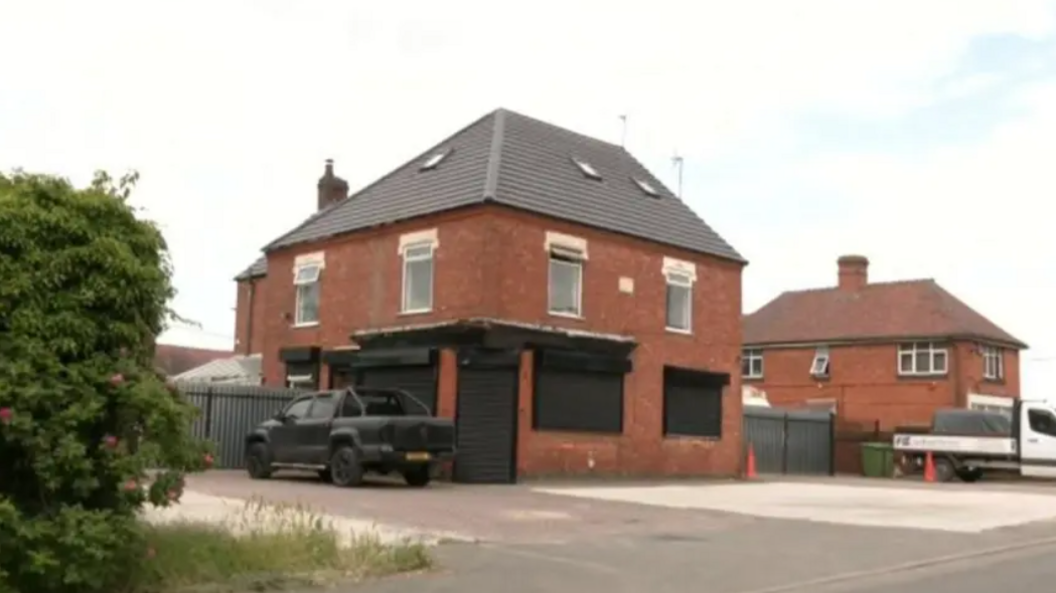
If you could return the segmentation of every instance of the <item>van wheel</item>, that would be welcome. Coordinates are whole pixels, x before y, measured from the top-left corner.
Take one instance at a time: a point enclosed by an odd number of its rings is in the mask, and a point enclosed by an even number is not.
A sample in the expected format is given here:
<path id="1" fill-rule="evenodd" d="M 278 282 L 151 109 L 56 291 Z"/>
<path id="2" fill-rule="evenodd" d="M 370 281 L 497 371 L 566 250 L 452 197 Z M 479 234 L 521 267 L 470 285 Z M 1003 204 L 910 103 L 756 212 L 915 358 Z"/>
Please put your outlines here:
<path id="1" fill-rule="evenodd" d="M 946 458 L 938 458 L 933 460 L 936 482 L 950 482 L 957 476 L 957 472 L 952 462 Z"/>
<path id="2" fill-rule="evenodd" d="M 331 457 L 330 468 L 331 481 L 335 485 L 341 487 L 355 487 L 362 484 L 364 471 L 357 453 L 353 447 L 344 445 L 337 448 Z"/>
<path id="3" fill-rule="evenodd" d="M 979 468 L 963 468 L 957 471 L 957 477 L 964 482 L 969 483 L 973 483 L 981 479 L 983 475 L 983 470 Z"/>
<path id="4" fill-rule="evenodd" d="M 264 443 L 254 443 L 247 452 L 246 457 L 246 464 L 247 472 L 252 479 L 266 479 L 271 477 L 272 471 L 269 453 L 267 447 Z"/>

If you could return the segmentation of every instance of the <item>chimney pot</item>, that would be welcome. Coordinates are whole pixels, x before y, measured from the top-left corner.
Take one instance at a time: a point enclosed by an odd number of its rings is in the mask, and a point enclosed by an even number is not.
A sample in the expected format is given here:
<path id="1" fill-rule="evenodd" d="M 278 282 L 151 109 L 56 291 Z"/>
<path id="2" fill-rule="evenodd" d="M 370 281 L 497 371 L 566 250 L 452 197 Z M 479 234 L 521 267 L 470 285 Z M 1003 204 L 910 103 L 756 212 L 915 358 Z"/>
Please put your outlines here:
<path id="1" fill-rule="evenodd" d="M 868 271 L 869 261 L 865 256 L 857 255 L 845 255 L 838 258 L 838 288 L 842 290 L 855 291 L 865 287 L 868 283 Z"/>
<path id="2" fill-rule="evenodd" d="M 333 167 L 334 159 L 325 159 L 324 175 L 319 179 L 317 186 L 317 209 L 321 210 L 347 198 L 349 186 L 347 182 L 343 179 L 334 175 Z"/>

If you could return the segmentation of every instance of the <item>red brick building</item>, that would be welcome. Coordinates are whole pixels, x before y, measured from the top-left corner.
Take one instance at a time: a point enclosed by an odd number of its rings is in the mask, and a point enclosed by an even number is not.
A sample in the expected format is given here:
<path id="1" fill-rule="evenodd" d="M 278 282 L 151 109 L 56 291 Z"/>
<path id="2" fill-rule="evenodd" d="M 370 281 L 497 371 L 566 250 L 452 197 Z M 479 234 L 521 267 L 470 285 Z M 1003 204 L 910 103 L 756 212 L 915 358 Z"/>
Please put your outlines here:
<path id="1" fill-rule="evenodd" d="M 879 421 L 882 431 L 901 425 L 929 423 L 933 410 L 945 407 L 1010 408 L 1012 398 L 1019 397 L 1019 351 L 1028 347 L 929 279 L 886 283 L 868 283 L 868 260 L 860 256 L 845 256 L 838 259 L 838 287 L 784 293 L 744 319 L 744 350 L 742 354 L 742 376 L 745 382 L 765 390 L 771 404 L 835 408 L 841 420 L 869 424 Z"/>
<path id="2" fill-rule="evenodd" d="M 679 474 L 736 474 L 741 464 L 740 327 L 742 257 L 623 148 L 502 109 L 479 119 L 353 195 L 329 162 L 318 184 L 318 213 L 264 248 L 265 255 L 238 277 L 237 348 L 242 354 L 263 353 L 265 384 L 327 388 L 352 383 L 403 387 L 458 424 L 459 456 L 453 476 L 467 482 L 510 482 L 523 475 L 576 473 Z"/>

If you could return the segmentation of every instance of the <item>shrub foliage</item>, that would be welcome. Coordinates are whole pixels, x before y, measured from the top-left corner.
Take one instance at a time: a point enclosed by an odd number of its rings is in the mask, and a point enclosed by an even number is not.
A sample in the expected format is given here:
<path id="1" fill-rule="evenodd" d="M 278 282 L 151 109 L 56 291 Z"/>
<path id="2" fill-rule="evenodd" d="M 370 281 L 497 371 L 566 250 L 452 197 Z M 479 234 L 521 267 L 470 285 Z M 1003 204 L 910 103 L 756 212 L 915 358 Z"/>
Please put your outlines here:
<path id="1" fill-rule="evenodd" d="M 201 470 L 210 460 L 203 445 L 189 437 L 189 424 L 196 411 L 153 369 L 154 341 L 171 315 L 168 305 L 173 293 L 167 246 L 157 226 L 139 218 L 127 199 L 138 177 L 133 173 L 116 181 L 99 172 L 88 188 L 76 188 L 66 179 L 18 172 L 0 176 L 0 590 L 40 593 L 75 591 L 117 591 L 135 567 L 152 556 L 136 516 L 144 504 L 165 505 L 179 499 L 185 472 Z"/>

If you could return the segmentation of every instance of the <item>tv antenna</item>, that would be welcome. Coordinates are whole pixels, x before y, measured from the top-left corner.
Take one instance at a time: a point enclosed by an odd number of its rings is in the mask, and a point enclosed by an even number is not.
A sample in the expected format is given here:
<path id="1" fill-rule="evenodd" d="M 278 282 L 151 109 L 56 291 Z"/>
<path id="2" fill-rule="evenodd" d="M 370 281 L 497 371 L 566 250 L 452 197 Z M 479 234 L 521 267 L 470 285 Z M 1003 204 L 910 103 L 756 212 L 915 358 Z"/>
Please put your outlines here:
<path id="1" fill-rule="evenodd" d="M 672 160 L 673 165 L 677 170 L 677 196 L 681 199 L 683 190 L 683 170 L 684 160 L 682 156 L 678 155 L 676 150 Z"/>

